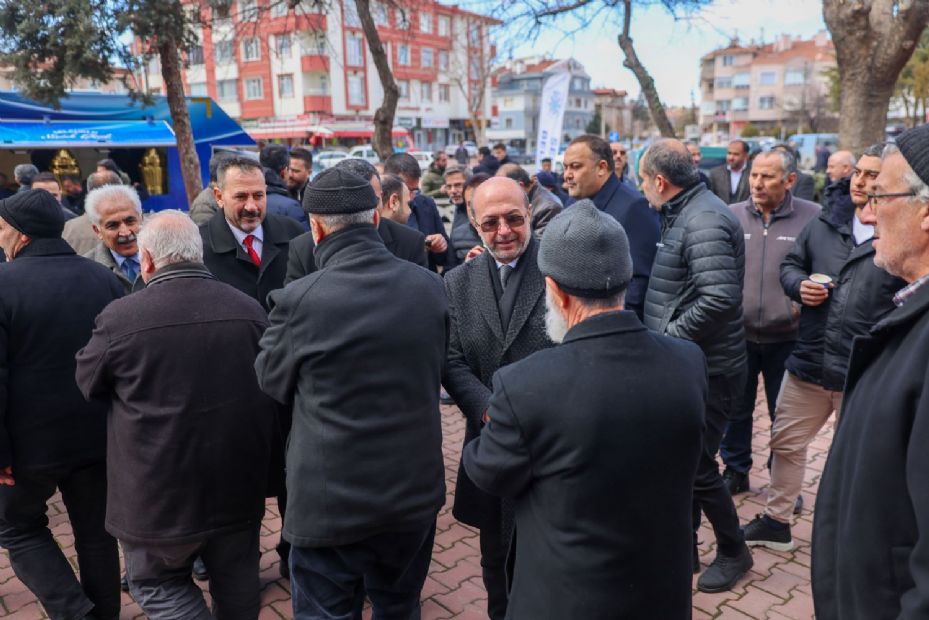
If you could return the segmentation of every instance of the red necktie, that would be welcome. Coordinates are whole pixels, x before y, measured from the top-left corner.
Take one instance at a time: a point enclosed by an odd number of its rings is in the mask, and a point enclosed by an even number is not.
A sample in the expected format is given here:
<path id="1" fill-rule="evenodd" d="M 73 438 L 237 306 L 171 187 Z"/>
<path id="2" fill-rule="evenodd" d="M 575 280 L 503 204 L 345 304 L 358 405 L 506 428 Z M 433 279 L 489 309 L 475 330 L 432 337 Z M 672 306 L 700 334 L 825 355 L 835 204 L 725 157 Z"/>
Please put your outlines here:
<path id="1" fill-rule="evenodd" d="M 252 261 L 255 265 L 260 267 L 261 262 L 261 258 L 253 247 L 253 243 L 255 239 L 255 235 L 250 234 L 245 237 L 243 242 L 249 256 Z"/>

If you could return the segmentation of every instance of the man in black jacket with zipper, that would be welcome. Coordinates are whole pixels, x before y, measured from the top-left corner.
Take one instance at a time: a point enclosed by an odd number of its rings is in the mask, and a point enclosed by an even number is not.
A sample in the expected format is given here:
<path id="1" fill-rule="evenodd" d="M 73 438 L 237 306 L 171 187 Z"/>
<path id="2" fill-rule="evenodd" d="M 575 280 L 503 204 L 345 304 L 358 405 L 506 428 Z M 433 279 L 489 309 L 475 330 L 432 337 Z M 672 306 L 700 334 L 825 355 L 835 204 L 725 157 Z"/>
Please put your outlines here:
<path id="1" fill-rule="evenodd" d="M 746 546 L 732 499 L 720 475 L 716 455 L 726 423 L 739 403 L 744 386 L 746 357 L 742 310 L 742 294 L 744 274 L 744 241 L 742 228 L 732 211 L 700 181 L 690 155 L 682 143 L 669 139 L 658 141 L 647 150 L 640 167 L 645 196 L 654 208 L 660 211 L 662 235 L 645 298 L 645 324 L 658 333 L 691 340 L 700 346 L 707 358 L 709 390 L 705 410 L 703 445 L 694 488 L 694 570 L 699 570 L 696 536 L 702 510 L 713 527 L 717 542 L 717 556 L 698 581 L 698 588 L 706 593 L 729 590 L 754 564 Z"/>

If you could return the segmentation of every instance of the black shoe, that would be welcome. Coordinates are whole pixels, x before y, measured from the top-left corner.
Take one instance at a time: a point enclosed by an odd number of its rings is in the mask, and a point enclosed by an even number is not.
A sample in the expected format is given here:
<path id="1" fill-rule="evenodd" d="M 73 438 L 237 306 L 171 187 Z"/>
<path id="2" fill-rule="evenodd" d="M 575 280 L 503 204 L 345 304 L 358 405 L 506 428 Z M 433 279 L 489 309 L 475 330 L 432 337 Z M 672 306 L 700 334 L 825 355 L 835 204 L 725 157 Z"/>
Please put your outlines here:
<path id="1" fill-rule="evenodd" d="M 747 546 L 743 546 L 738 555 L 734 556 L 728 556 L 718 553 L 714 560 L 698 579 L 697 586 L 699 591 L 709 593 L 716 593 L 730 590 L 735 584 L 754 565 L 751 553 Z"/>
<path id="2" fill-rule="evenodd" d="M 796 499 L 793 511 L 793 515 L 799 515 L 802 513 L 804 505 L 803 495 L 798 495 L 797 499 Z"/>
<path id="3" fill-rule="evenodd" d="M 122 592 L 129 592 L 130 590 L 128 579 L 128 576 L 124 573 L 121 578 L 120 587 Z"/>
<path id="4" fill-rule="evenodd" d="M 194 562 L 192 572 L 194 579 L 198 581 L 207 581 L 209 577 L 207 570 L 203 561 L 201 557 L 197 557 Z"/>
<path id="5" fill-rule="evenodd" d="M 746 473 L 739 472 L 727 467 L 722 476 L 725 483 L 729 491 L 732 496 L 749 491 L 749 481 L 748 474 Z"/>
<path id="6" fill-rule="evenodd" d="M 775 528 L 770 525 L 765 516 L 759 514 L 750 522 L 742 528 L 745 536 L 745 541 L 748 546 L 761 546 L 778 551 L 791 551 L 794 547 L 789 524 L 785 524 L 785 528 Z"/>

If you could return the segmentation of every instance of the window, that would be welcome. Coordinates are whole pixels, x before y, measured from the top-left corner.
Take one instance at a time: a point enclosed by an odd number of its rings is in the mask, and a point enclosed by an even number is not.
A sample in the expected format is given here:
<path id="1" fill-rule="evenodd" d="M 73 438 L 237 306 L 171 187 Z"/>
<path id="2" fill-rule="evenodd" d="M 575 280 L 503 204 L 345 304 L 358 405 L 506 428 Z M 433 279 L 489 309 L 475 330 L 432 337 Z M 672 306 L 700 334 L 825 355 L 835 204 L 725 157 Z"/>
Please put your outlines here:
<path id="1" fill-rule="evenodd" d="M 450 85 L 446 84 L 440 84 L 438 92 L 438 98 L 440 102 L 446 102 L 446 103 L 450 101 Z"/>
<path id="2" fill-rule="evenodd" d="M 238 98 L 236 80 L 221 80 L 217 82 L 217 94 L 220 101 L 226 101 L 235 100 Z"/>
<path id="3" fill-rule="evenodd" d="M 363 37 L 349 33 L 346 38 L 346 61 L 349 66 L 360 67 L 364 65 L 363 42 Z"/>
<path id="4" fill-rule="evenodd" d="M 744 111 L 748 110 L 749 105 L 749 101 L 747 97 L 737 97 L 732 100 L 731 109 L 734 111 Z"/>
<path id="5" fill-rule="evenodd" d="M 292 55 L 292 40 L 290 34 L 280 34 L 275 36 L 275 50 L 278 58 L 290 58 Z"/>
<path id="6" fill-rule="evenodd" d="M 406 66 L 410 65 L 410 48 L 408 44 L 399 44 L 397 47 L 397 62 L 399 65 Z"/>
<path id="7" fill-rule="evenodd" d="M 732 86 L 736 89 L 748 89 L 750 86 L 750 73 L 740 73 L 733 76 L 732 81 Z"/>
<path id="8" fill-rule="evenodd" d="M 431 48 L 422 48 L 421 53 L 421 66 L 424 68 L 432 68 L 434 65 L 434 50 Z"/>
<path id="9" fill-rule="evenodd" d="M 716 79 L 716 89 L 726 89 L 732 87 L 732 76 L 722 76 L 717 78 Z"/>
<path id="10" fill-rule="evenodd" d="M 449 52 L 444 50 L 440 50 L 438 56 L 438 69 L 441 71 L 448 71 L 449 67 Z"/>
<path id="11" fill-rule="evenodd" d="M 287 15 L 289 8 L 289 2 L 276 0 L 271 0 L 272 4 L 271 3 L 270 16 L 273 18 L 279 17 L 283 17 Z"/>
<path id="12" fill-rule="evenodd" d="M 505 129 L 512 129 L 513 123 L 513 119 L 509 117 L 505 119 Z"/>
<path id="13" fill-rule="evenodd" d="M 284 74 L 278 76 L 278 92 L 280 98 L 290 98 L 294 96 L 294 83 L 292 74 Z"/>
<path id="14" fill-rule="evenodd" d="M 365 106 L 365 93 L 363 79 L 363 75 L 359 74 L 350 74 L 348 77 L 348 85 L 349 105 L 358 106 Z"/>
<path id="15" fill-rule="evenodd" d="M 471 26 L 469 33 L 469 40 L 471 47 L 480 47 L 481 43 L 481 37 L 480 26 L 476 23 Z"/>
<path id="16" fill-rule="evenodd" d="M 775 105 L 775 96 L 763 96 L 758 99 L 758 105 L 759 109 L 766 109 L 764 110 L 774 109 Z"/>
<path id="17" fill-rule="evenodd" d="M 259 60 L 261 56 L 260 49 L 260 43 L 258 39 L 253 37 L 243 39 L 242 44 L 242 60 L 246 62 Z"/>
<path id="18" fill-rule="evenodd" d="M 419 14 L 419 28 L 422 33 L 432 33 L 433 29 L 432 17 L 433 17 L 431 13 L 421 11 Z"/>
<path id="19" fill-rule="evenodd" d="M 299 35 L 299 43 L 302 55 L 321 55 L 325 54 L 326 48 L 326 42 L 324 34 L 317 32 L 304 32 Z"/>
<path id="20" fill-rule="evenodd" d="M 431 102 L 432 100 L 432 84 L 429 82 L 421 82 L 421 100 Z"/>
<path id="21" fill-rule="evenodd" d="M 376 26 L 388 26 L 388 12 L 386 7 L 383 2 L 374 2 L 371 7 L 372 17 Z"/>
<path id="22" fill-rule="evenodd" d="M 242 21 L 253 21 L 257 20 L 258 12 L 257 0 L 240 0 L 239 5 L 239 19 Z"/>
<path id="23" fill-rule="evenodd" d="M 398 80 L 397 84 L 399 92 L 399 98 L 402 100 L 409 100 L 409 81 L 405 80 Z"/>
<path id="24" fill-rule="evenodd" d="M 806 82 L 806 78 L 805 71 L 801 69 L 799 70 L 794 69 L 786 71 L 784 81 L 785 85 L 801 85 Z"/>
<path id="25" fill-rule="evenodd" d="M 450 32 L 450 21 L 449 17 L 445 16 L 438 16 L 438 35 L 445 37 L 449 36 Z"/>
<path id="26" fill-rule="evenodd" d="M 228 64 L 234 61 L 233 43 L 230 41 L 216 41 L 214 56 L 217 64 Z"/>
<path id="27" fill-rule="evenodd" d="M 720 100 L 716 102 L 716 112 L 725 112 L 729 111 L 731 103 L 729 100 Z"/>
<path id="28" fill-rule="evenodd" d="M 230 10 L 231 2 L 228 0 L 222 1 L 218 1 L 213 4 L 213 17 L 215 20 L 228 19 L 230 16 Z"/>
<path id="29" fill-rule="evenodd" d="M 722 57 L 722 65 L 725 66 L 732 66 L 734 63 L 734 57 L 730 55 L 726 55 Z"/>
<path id="30" fill-rule="evenodd" d="M 395 20 L 397 28 L 403 30 L 408 30 L 410 27 L 409 17 L 405 9 L 398 7 L 395 10 Z"/>
<path id="31" fill-rule="evenodd" d="M 196 83 L 189 83 L 189 96 L 194 97 L 204 97 L 208 96 L 207 85 L 205 82 L 200 82 Z"/>
<path id="32" fill-rule="evenodd" d="M 357 11 L 357 7 L 354 0 L 347 0 L 343 1 L 345 26 L 350 27 L 361 27 L 361 21 Z"/>
<path id="33" fill-rule="evenodd" d="M 262 78 L 250 78 L 245 80 L 245 100 L 256 100 L 264 98 L 263 91 L 263 82 Z"/>
<path id="34" fill-rule="evenodd" d="M 759 84 L 767 86 L 776 84 L 776 72 L 772 71 L 765 71 L 760 73 L 759 80 Z"/>
<path id="35" fill-rule="evenodd" d="M 196 45 L 191 47 L 188 51 L 188 64 L 191 66 L 201 65 L 204 64 L 204 60 L 203 49 L 201 45 Z"/>
<path id="36" fill-rule="evenodd" d="M 574 100 L 576 109 L 577 108 L 581 108 L 582 107 L 582 103 L 580 98 L 575 98 Z"/>

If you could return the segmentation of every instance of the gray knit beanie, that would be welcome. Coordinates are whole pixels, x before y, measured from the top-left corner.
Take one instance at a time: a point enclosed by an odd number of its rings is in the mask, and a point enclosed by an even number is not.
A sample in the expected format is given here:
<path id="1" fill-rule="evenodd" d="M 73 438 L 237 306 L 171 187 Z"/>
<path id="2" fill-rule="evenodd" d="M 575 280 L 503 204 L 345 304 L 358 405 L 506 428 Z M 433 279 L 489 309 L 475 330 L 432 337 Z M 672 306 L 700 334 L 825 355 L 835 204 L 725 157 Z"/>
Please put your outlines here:
<path id="1" fill-rule="evenodd" d="M 896 139 L 896 145 L 906 161 L 916 174 L 924 183 L 929 184 L 929 124 L 923 124 L 902 132 Z"/>

